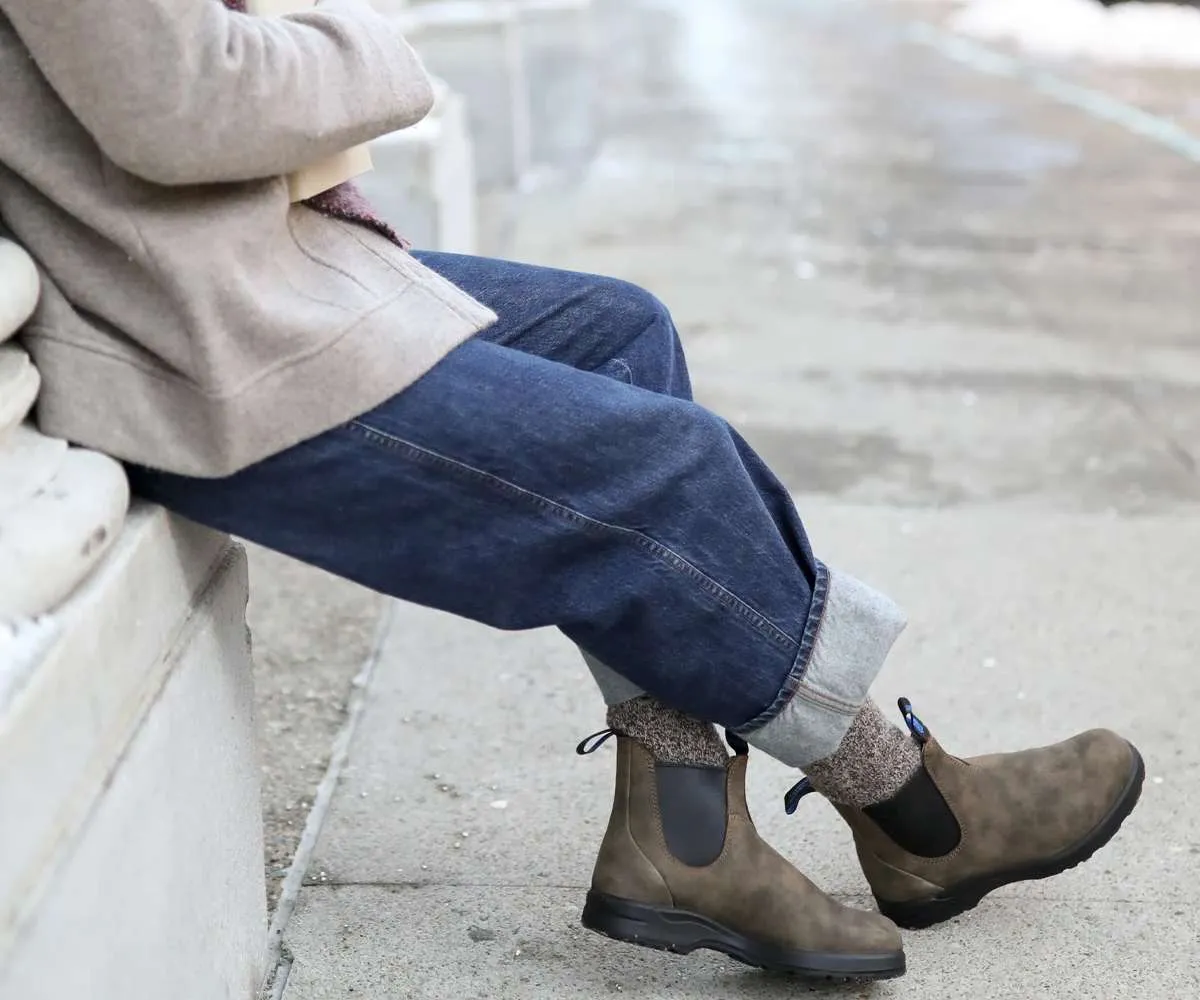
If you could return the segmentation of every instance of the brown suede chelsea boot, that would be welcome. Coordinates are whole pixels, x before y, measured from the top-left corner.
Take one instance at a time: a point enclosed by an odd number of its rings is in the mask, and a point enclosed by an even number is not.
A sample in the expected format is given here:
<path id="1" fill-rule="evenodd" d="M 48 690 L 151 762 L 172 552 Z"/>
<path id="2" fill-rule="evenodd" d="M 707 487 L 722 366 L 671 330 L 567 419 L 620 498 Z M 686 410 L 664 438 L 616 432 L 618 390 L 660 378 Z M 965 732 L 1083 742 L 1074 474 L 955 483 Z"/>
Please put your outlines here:
<path id="1" fill-rule="evenodd" d="M 611 735 L 618 735 L 615 800 L 582 917 L 584 926 L 621 941 L 684 954 L 705 947 L 751 965 L 813 977 L 879 979 L 901 976 L 906 969 L 900 934 L 890 920 L 870 912 L 845 907 L 823 893 L 759 837 L 747 809 L 744 785 L 748 748 L 733 736 L 736 753 L 724 767 L 658 763 L 639 741 L 606 730 L 580 743 L 579 753 L 591 753 Z"/>
<path id="2" fill-rule="evenodd" d="M 947 754 L 915 715 L 906 699 L 900 699 L 900 710 L 922 752 L 922 767 L 891 800 L 861 809 L 835 806 L 852 829 L 859 859 L 882 913 L 904 928 L 926 928 L 975 907 L 986 894 L 1009 883 L 1051 877 L 1086 860 L 1114 836 L 1138 801 L 1144 777 L 1143 759 L 1130 743 L 1109 730 L 1092 730 L 1055 745 L 1018 752 L 962 759 Z M 787 797 L 789 812 L 808 789 L 802 781 Z"/>

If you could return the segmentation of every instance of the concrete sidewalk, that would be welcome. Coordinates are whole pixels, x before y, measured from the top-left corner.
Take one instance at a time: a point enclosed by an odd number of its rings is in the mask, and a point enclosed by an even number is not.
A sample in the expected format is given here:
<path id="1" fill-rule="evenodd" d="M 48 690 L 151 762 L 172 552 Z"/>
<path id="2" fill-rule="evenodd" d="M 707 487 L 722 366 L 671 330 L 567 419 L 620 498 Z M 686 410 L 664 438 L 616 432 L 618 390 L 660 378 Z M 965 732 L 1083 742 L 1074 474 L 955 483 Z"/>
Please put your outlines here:
<path id="1" fill-rule="evenodd" d="M 1200 259 L 1195 164 L 1007 80 L 979 75 L 908 39 L 905 4 L 759 0 L 599 0 L 611 61 L 604 69 L 605 147 L 585 178 L 526 198 L 515 256 L 620 275 L 647 285 L 673 306 L 688 345 L 700 397 L 736 422 L 794 489 L 821 557 L 895 594 L 913 621 L 876 689 L 882 702 L 906 693 L 946 745 L 964 754 L 1023 747 L 1102 723 L 1123 730 L 1144 750 L 1149 774 L 1143 802 L 1118 839 L 1087 865 L 1045 883 L 1009 888 L 946 927 L 907 935 L 910 974 L 889 984 L 812 987 L 706 955 L 679 958 L 608 942 L 579 928 L 579 911 L 611 798 L 612 751 L 579 760 L 574 743 L 603 725 L 602 708 L 576 655 L 556 634 L 503 635 L 416 608 L 396 607 L 346 764 L 286 937 L 294 959 L 283 995 L 289 1000 L 328 998 L 777 998 L 815 991 L 844 997 L 1179 998 L 1198 995 L 1200 855 L 1198 776 L 1200 537 L 1200 342 L 1189 263 Z M 823 887 L 869 906 L 845 828 L 816 796 L 786 818 L 781 797 L 795 775 L 757 754 L 751 764 L 750 804 L 765 835 Z"/>

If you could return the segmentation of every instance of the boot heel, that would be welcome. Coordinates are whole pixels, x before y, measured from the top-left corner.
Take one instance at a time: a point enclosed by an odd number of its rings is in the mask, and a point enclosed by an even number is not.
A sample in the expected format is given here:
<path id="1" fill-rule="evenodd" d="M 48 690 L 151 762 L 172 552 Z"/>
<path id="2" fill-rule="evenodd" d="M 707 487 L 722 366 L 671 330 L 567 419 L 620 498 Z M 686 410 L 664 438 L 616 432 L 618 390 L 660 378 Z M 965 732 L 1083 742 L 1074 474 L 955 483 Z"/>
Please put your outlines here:
<path id="1" fill-rule="evenodd" d="M 582 916 L 583 926 L 613 939 L 656 949 L 686 954 L 703 945 L 698 940 L 697 927 L 691 926 L 687 916 L 648 904 L 641 904 L 606 895 L 593 890 L 588 893 Z"/>
<path id="2" fill-rule="evenodd" d="M 949 920 L 976 907 L 981 901 L 984 893 L 968 893 L 961 896 L 936 898 L 917 902 L 890 902 L 876 897 L 878 908 L 881 914 L 894 922 L 898 927 L 908 930 L 918 930 L 925 929 Z"/>

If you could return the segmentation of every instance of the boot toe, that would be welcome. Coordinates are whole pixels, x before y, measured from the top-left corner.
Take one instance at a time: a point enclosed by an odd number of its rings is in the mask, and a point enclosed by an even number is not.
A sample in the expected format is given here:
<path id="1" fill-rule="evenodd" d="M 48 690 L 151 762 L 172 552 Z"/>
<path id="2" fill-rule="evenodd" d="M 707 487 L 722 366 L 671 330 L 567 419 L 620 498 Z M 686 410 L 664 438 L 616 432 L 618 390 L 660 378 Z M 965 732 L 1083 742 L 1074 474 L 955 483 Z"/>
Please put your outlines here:
<path id="1" fill-rule="evenodd" d="M 832 953 L 851 955 L 892 955 L 902 952 L 903 944 L 899 930 L 892 921 L 878 912 L 859 909 L 840 903 L 821 892 L 807 901 L 806 911 L 810 921 L 804 946 Z"/>
<path id="2" fill-rule="evenodd" d="M 1130 743 L 1118 734 L 1106 729 L 1093 729 L 1040 752 L 1034 751 L 1032 772 L 1029 777 L 1031 818 L 1043 822 L 1048 833 L 1057 829 L 1058 837 L 1044 845 L 1047 850 L 1065 850 L 1092 836 L 1132 794 L 1136 798 L 1142 767 L 1140 755 Z"/>
<path id="3" fill-rule="evenodd" d="M 848 953 L 871 955 L 894 954 L 903 951 L 903 943 L 899 929 L 891 920 L 879 913 L 838 904 L 838 913 L 835 925 L 839 928 L 838 939 L 835 944 L 836 950 Z"/>
<path id="4" fill-rule="evenodd" d="M 861 911 L 866 919 L 860 922 L 859 935 L 864 952 L 871 954 L 892 954 L 903 951 L 903 942 L 899 928 L 889 919 L 878 913 Z"/>
<path id="5" fill-rule="evenodd" d="M 1081 734 L 1075 738 L 1084 776 L 1084 782 L 1095 789 L 1094 800 L 1097 807 L 1107 812 L 1111 805 L 1125 793 L 1140 763 L 1140 756 L 1132 744 L 1115 732 L 1105 729 L 1094 729 Z"/>

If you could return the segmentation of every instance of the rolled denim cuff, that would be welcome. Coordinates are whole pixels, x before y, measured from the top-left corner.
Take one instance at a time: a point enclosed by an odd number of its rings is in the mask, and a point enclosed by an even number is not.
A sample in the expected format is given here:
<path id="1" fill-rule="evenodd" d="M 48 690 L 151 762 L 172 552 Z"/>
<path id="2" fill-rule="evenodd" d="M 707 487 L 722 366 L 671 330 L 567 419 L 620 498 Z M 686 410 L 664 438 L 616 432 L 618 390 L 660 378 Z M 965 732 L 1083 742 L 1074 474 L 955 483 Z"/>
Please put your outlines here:
<path id="1" fill-rule="evenodd" d="M 581 650 L 584 659 L 604 699 L 606 705 L 610 706 L 622 703 L 645 693 L 642 689 L 587 652 Z"/>
<path id="2" fill-rule="evenodd" d="M 904 613 L 890 598 L 847 575 L 818 564 L 817 582 L 799 653 L 778 698 L 764 713 L 736 730 L 747 742 L 788 765 L 802 768 L 835 752 L 863 703 L 891 648 L 907 623 Z"/>

